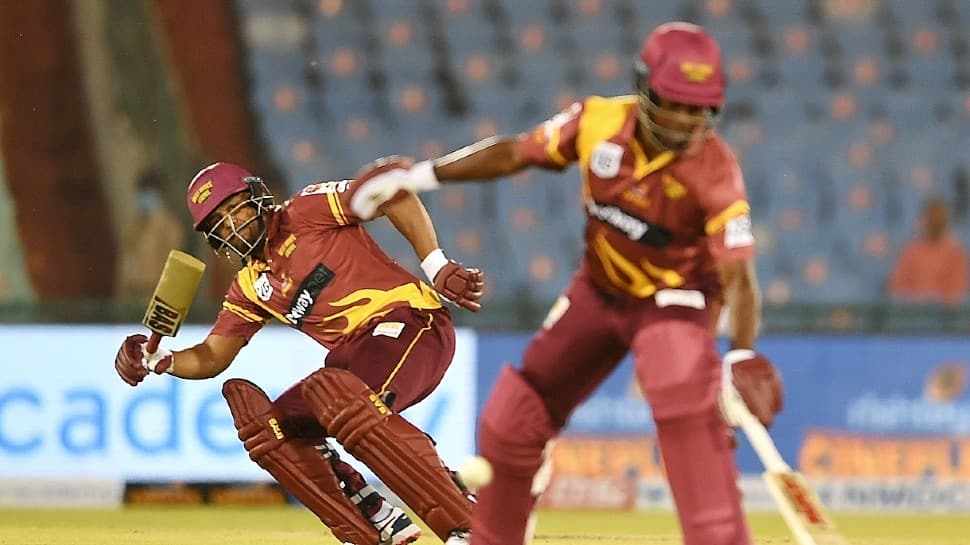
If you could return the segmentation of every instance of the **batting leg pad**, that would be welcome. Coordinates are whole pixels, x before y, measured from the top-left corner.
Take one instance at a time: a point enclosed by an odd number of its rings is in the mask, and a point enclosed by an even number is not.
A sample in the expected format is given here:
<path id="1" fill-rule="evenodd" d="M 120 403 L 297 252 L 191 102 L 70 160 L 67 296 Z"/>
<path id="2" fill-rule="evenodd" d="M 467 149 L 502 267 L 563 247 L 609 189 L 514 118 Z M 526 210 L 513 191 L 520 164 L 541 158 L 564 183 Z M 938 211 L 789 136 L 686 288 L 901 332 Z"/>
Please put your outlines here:
<path id="1" fill-rule="evenodd" d="M 478 490 L 472 534 L 476 543 L 487 545 L 521 545 L 532 539 L 529 521 L 537 496 L 544 489 L 549 477 L 546 471 L 539 471 L 544 462 L 544 451 L 548 443 L 558 432 L 558 427 L 553 423 L 544 401 L 523 376 L 510 366 L 504 366 L 482 412 L 478 432 L 479 451 L 492 465 L 493 477 L 490 483 Z"/>
<path id="2" fill-rule="evenodd" d="M 440 459 L 429 437 L 397 414 L 390 411 L 373 391 L 355 375 L 345 370 L 325 368 L 314 373 L 304 381 L 304 396 L 320 423 L 351 454 L 364 463 L 420 517 L 443 542 L 452 530 L 471 528 L 472 502 L 461 491 Z"/>
<path id="3" fill-rule="evenodd" d="M 656 419 L 657 433 L 668 479 L 678 512 L 685 545 L 752 545 L 752 539 L 741 508 L 741 496 L 737 483 L 738 474 L 725 424 L 718 410 L 712 407 L 702 412 L 676 418 Z"/>
<path id="4" fill-rule="evenodd" d="M 253 383 L 240 379 L 230 379 L 223 385 L 223 394 L 227 401 L 238 433 L 251 459 L 273 476 L 284 488 L 300 501 L 329 528 L 337 539 L 359 545 L 378 545 L 379 536 L 376 530 L 344 493 L 330 463 L 322 457 L 311 442 L 301 439 L 286 437 L 281 430 L 282 415 L 265 393 Z"/>

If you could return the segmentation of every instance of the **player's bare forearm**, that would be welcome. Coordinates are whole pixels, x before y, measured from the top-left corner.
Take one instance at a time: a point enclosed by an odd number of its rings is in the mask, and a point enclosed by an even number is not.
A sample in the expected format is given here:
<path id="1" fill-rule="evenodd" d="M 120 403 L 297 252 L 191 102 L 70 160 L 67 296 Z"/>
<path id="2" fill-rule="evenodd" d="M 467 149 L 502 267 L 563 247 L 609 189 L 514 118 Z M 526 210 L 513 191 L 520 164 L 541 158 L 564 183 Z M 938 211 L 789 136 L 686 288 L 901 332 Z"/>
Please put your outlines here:
<path id="1" fill-rule="evenodd" d="M 497 136 L 487 138 L 469 146 L 460 149 L 434 160 L 434 171 L 439 181 L 475 181 L 490 180 L 517 173 L 528 166 L 521 155 L 517 137 L 511 136 Z"/>
<path id="2" fill-rule="evenodd" d="M 753 349 L 759 325 L 761 313 L 761 298 L 753 260 L 747 261 L 732 261 L 719 266 L 720 277 L 724 291 L 725 303 L 729 307 L 731 330 L 731 349 L 738 349 L 742 348 Z"/>
<path id="3" fill-rule="evenodd" d="M 240 350 L 245 344 L 245 340 L 240 337 L 228 337 L 216 335 L 209 335 L 203 342 L 186 349 L 173 352 L 174 362 L 172 374 L 182 379 L 205 379 L 215 377 L 224 371 L 231 363 Z"/>
<path id="4" fill-rule="evenodd" d="M 409 192 L 404 198 L 397 199 L 383 205 L 380 209 L 387 217 L 399 232 L 409 241 L 419 259 L 423 259 L 431 252 L 438 247 L 438 243 L 432 222 L 423 204 L 417 196 Z"/>

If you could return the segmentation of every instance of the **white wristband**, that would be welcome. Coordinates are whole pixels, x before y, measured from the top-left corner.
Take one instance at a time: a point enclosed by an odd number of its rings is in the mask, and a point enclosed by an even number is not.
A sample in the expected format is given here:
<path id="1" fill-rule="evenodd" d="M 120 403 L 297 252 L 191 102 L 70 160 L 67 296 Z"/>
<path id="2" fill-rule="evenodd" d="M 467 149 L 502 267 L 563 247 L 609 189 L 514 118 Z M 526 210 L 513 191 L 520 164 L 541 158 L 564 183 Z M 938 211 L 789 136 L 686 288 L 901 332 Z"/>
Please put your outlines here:
<path id="1" fill-rule="evenodd" d="M 434 171 L 434 163 L 431 159 L 416 163 L 409 171 L 409 181 L 411 185 L 410 189 L 415 192 L 419 192 L 435 190 L 440 187 L 440 183 Z"/>
<path id="2" fill-rule="evenodd" d="M 143 364 L 146 369 L 155 373 L 155 369 L 159 362 L 172 355 L 172 351 L 164 348 L 160 347 L 152 354 L 148 354 L 146 350 L 148 344 L 142 344 L 143 360 Z M 174 369 L 174 356 L 171 363 L 165 371 L 167 373 L 172 374 Z"/>
<path id="3" fill-rule="evenodd" d="M 440 248 L 436 248 L 423 259 L 420 265 L 425 274 L 430 281 L 434 284 L 434 279 L 437 274 L 449 261 L 448 259 Z"/>
<path id="4" fill-rule="evenodd" d="M 727 352 L 723 357 L 722 362 L 725 367 L 730 367 L 739 362 L 754 358 L 756 354 L 754 350 L 748 349 L 734 349 Z"/>

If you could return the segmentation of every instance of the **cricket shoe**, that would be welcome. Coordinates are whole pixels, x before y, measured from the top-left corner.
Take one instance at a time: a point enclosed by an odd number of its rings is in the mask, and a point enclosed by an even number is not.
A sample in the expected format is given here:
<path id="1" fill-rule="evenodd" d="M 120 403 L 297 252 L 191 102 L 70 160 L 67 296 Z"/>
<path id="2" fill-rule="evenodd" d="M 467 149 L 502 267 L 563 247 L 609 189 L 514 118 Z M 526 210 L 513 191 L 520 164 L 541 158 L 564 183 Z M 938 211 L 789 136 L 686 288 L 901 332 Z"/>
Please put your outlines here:
<path id="1" fill-rule="evenodd" d="M 445 545 L 469 545 L 471 538 L 471 530 L 455 530 L 450 533 L 448 539 L 445 541 Z"/>
<path id="2" fill-rule="evenodd" d="M 400 507 L 393 506 L 387 516 L 377 521 L 372 521 L 373 526 L 380 532 L 380 545 L 404 545 L 412 543 L 421 537 L 422 533 L 420 529 Z"/>

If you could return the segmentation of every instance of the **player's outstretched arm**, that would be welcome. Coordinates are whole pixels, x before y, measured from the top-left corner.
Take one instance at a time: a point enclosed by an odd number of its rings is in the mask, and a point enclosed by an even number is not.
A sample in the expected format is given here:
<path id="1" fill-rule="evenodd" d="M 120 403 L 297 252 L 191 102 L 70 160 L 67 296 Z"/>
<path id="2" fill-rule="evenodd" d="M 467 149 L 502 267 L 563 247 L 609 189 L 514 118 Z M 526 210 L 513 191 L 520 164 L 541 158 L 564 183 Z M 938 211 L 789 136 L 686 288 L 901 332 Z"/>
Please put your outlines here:
<path id="1" fill-rule="evenodd" d="M 456 261 L 448 259 L 438 245 L 436 234 L 430 218 L 420 199 L 412 192 L 383 204 L 379 209 L 411 244 L 421 262 L 421 266 L 437 292 L 457 305 L 476 312 L 481 309 L 480 298 L 482 297 L 484 281 L 482 272 L 475 268 L 466 268 Z"/>
<path id="2" fill-rule="evenodd" d="M 387 217 L 398 231 L 409 241 L 419 259 L 422 259 L 434 250 L 439 247 L 435 230 L 431 219 L 420 199 L 414 193 L 406 193 L 395 199 L 385 203 L 378 208 L 379 212 Z"/>
<path id="3" fill-rule="evenodd" d="M 173 352 L 173 364 L 171 373 L 179 378 L 188 379 L 205 379 L 215 377 L 224 371 L 232 362 L 246 342 L 245 338 L 210 334 L 200 343 L 184 350 Z"/>
<path id="4" fill-rule="evenodd" d="M 214 377 L 225 370 L 245 343 L 245 339 L 238 337 L 228 337 L 216 335 L 210 335 L 201 343 L 185 350 L 173 351 L 160 347 L 153 354 L 148 354 L 146 348 L 148 338 L 141 334 L 127 336 L 116 355 L 115 368 L 122 380 L 132 386 L 136 386 L 151 372 L 158 374 L 168 373 L 181 378 L 190 379 L 202 379 Z"/>
<path id="5" fill-rule="evenodd" d="M 357 177 L 350 203 L 351 210 L 359 217 L 366 220 L 374 218 L 384 205 L 396 199 L 404 192 L 416 193 L 438 189 L 443 181 L 475 181 L 492 180 L 519 172 L 529 165 L 522 153 L 519 137 L 497 136 L 485 139 L 436 159 L 422 161 L 416 164 L 408 164 L 410 160 L 399 155 L 379 159 L 362 168 Z"/>
<path id="6" fill-rule="evenodd" d="M 718 270 L 730 316 L 731 334 L 731 349 L 724 355 L 725 387 L 729 387 L 727 381 L 735 388 L 750 411 L 766 427 L 771 425 L 775 416 L 781 409 L 783 401 L 783 390 L 780 377 L 771 362 L 753 349 L 761 315 L 761 300 L 753 260 L 732 260 L 720 264 Z"/>
<path id="7" fill-rule="evenodd" d="M 718 271 L 726 305 L 730 311 L 729 321 L 731 328 L 731 349 L 753 349 L 760 321 L 761 307 L 761 298 L 753 260 L 732 260 L 719 264 Z"/>
<path id="8" fill-rule="evenodd" d="M 496 136 L 487 138 L 469 146 L 462 148 L 431 161 L 434 175 L 438 181 L 492 180 L 514 174 L 529 166 L 522 156 L 517 136 Z"/>
<path id="9" fill-rule="evenodd" d="M 439 189 L 441 182 L 480 181 L 492 181 L 502 177 L 514 174 L 529 166 L 522 154 L 518 138 L 509 136 L 497 136 L 487 138 L 438 158 L 420 162 L 410 168 L 402 184 L 403 188 L 413 192 L 421 192 Z"/>

